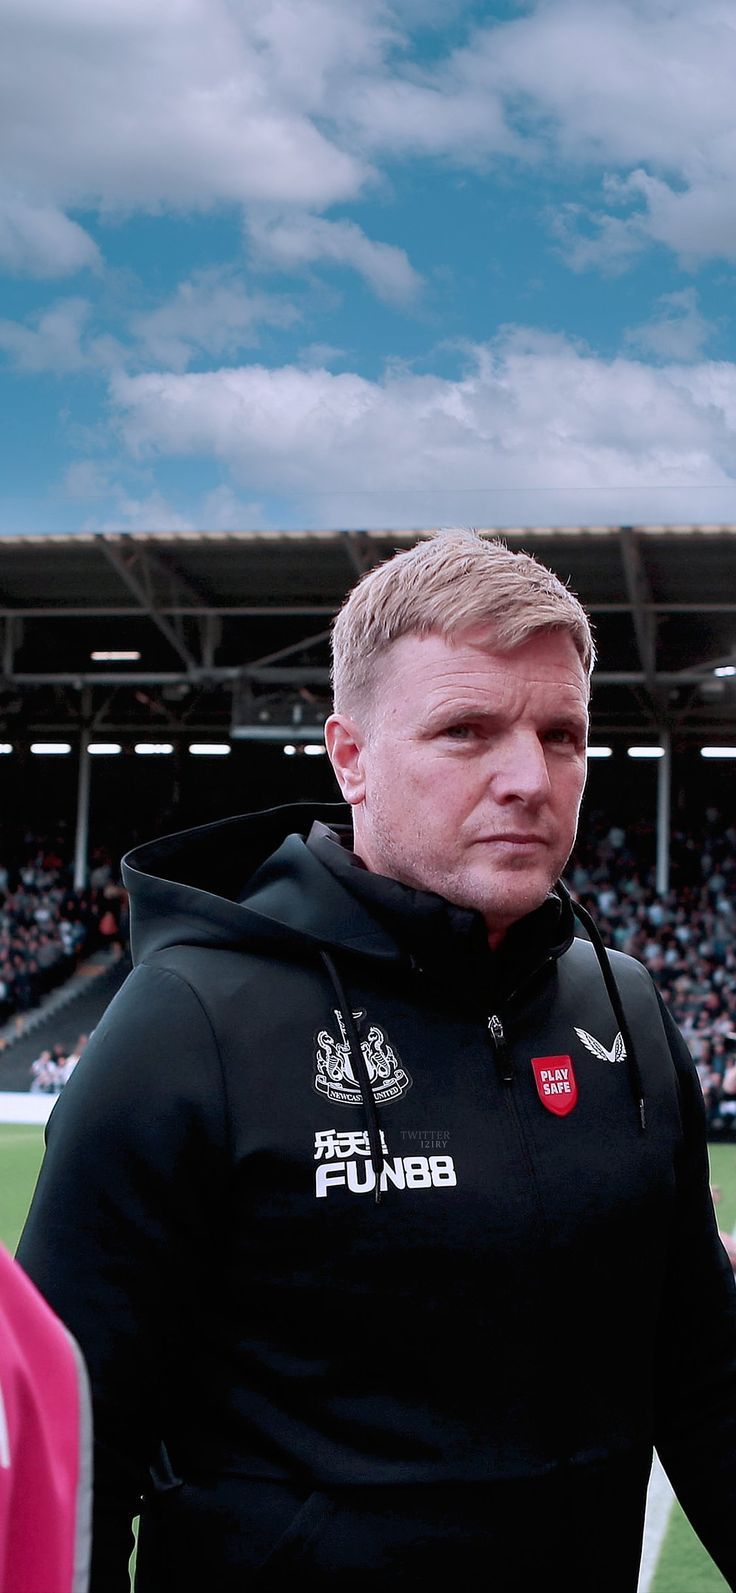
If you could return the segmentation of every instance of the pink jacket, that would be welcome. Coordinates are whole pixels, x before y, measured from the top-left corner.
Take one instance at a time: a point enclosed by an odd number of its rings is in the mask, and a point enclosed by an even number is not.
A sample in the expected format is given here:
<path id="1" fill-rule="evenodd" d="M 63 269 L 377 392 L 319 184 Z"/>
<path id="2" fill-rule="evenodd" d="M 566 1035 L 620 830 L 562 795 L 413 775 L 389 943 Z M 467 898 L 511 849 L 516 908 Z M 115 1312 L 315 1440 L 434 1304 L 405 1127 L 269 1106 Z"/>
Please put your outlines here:
<path id="1" fill-rule="evenodd" d="M 77 1346 L 18 1265 L 0 1245 L 0 1593 L 82 1593 L 88 1586 L 91 1486 L 89 1397 L 86 1376 Z"/>

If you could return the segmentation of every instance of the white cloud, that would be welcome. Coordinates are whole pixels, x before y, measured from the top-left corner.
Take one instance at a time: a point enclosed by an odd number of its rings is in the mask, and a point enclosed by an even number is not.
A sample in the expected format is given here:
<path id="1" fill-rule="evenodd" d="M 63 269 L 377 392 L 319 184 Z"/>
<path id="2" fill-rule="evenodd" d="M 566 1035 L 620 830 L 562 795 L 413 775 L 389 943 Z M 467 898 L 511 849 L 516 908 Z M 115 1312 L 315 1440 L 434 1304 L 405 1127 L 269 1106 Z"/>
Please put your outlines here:
<path id="1" fill-rule="evenodd" d="M 437 69 L 420 71 L 401 77 L 383 71 L 372 78 L 364 77 L 342 86 L 339 103 L 345 122 L 355 128 L 365 149 L 373 153 L 407 156 L 440 156 L 472 168 L 486 164 L 491 155 L 524 155 L 524 141 L 508 121 L 501 92 L 487 82 L 472 81 L 468 59 L 459 54 Z"/>
<path id="2" fill-rule="evenodd" d="M 137 0 L 64 0 L 9 0 L 4 16 L 4 40 L 0 76 L 5 171 L 23 193 L 53 194 L 60 205 L 86 204 L 112 209 L 166 205 L 197 207 L 222 202 L 264 201 L 320 208 L 356 194 L 370 173 L 363 156 L 344 147 L 322 126 L 338 76 L 374 62 L 385 33 L 379 0 L 344 7 L 342 0 L 253 0 L 237 7 L 224 0 L 165 0 L 154 7 Z"/>
<path id="3" fill-rule="evenodd" d="M 185 531 L 198 529 L 192 519 L 176 510 L 162 493 L 156 490 L 140 496 L 128 492 L 118 485 L 111 490 L 114 507 L 110 509 L 105 517 L 92 516 L 85 523 L 83 529 L 105 531 Z"/>
<path id="4" fill-rule="evenodd" d="M 7 196 L 0 202 L 0 266 L 34 276 L 62 276 L 100 264 L 98 245 L 65 210 L 89 208 L 104 217 L 144 211 L 242 206 L 255 252 L 271 268 L 300 271 L 329 261 L 358 272 L 375 293 L 400 307 L 413 303 L 422 282 L 403 248 L 369 238 L 354 220 L 326 218 L 330 207 L 363 199 L 401 157 L 453 163 L 460 169 L 541 170 L 600 180 L 600 192 L 585 208 L 563 203 L 552 224 L 562 255 L 575 270 L 623 271 L 654 242 L 673 251 L 688 270 L 712 258 L 736 259 L 736 135 L 733 116 L 736 40 L 733 0 L 609 0 L 534 0 L 501 19 L 455 0 L 237 0 L 104 0 L 6 0 L 0 75 L 0 122 Z M 136 316 L 137 358 L 181 370 L 204 353 L 235 361 L 265 322 L 287 323 L 288 310 L 231 282 L 182 285 L 172 302 Z M 65 343 L 58 327 L 2 323 L 0 342 L 24 369 L 73 369 L 110 364 L 117 355 L 112 341 Z M 465 14 L 470 31 L 462 48 L 421 54 L 411 29 L 460 25 Z"/>
<path id="5" fill-rule="evenodd" d="M 604 183 L 604 209 L 595 206 L 578 231 L 568 210 L 561 223 L 571 264 L 578 270 L 594 265 L 621 271 L 646 243 L 662 241 L 690 265 L 713 256 L 736 258 L 736 137 L 733 114 L 733 85 L 736 78 L 736 26 L 732 5 L 724 0 L 702 0 L 696 11 L 688 0 L 539 0 L 514 20 L 483 22 L 467 44 L 424 70 L 410 59 L 358 74 L 342 86 L 339 111 L 366 154 L 437 156 L 469 168 L 499 158 L 518 157 L 532 168 L 553 161 L 577 174 L 595 170 L 619 180 L 617 193 Z M 625 202 L 632 214 L 611 215 Z"/>
<path id="6" fill-rule="evenodd" d="M 299 364 L 306 368 L 328 368 L 336 364 L 344 363 L 347 357 L 346 350 L 338 346 L 327 343 L 316 342 L 308 345 L 299 350 Z"/>
<path id="7" fill-rule="evenodd" d="M 44 311 L 36 320 L 36 325 L 26 325 L 6 319 L 0 321 L 0 348 L 20 371 L 36 373 L 40 371 L 72 371 L 84 368 L 86 361 L 81 348 L 81 334 L 90 312 L 88 301 L 79 298 L 64 300 Z"/>
<path id="8" fill-rule="evenodd" d="M 67 272 L 95 262 L 95 244 L 63 211 L 76 205 L 116 213 L 143 208 L 201 209 L 225 203 L 267 209 L 280 220 L 267 230 L 270 261 L 336 259 L 360 271 L 376 290 L 400 301 L 410 298 L 418 283 L 403 250 L 369 240 L 350 223 L 320 218 L 331 205 L 360 199 L 380 175 L 379 166 L 401 157 L 422 157 L 476 169 L 491 160 L 606 174 L 619 181 L 575 228 L 566 214 L 565 242 L 572 264 L 622 268 L 644 244 L 659 240 L 690 264 L 717 255 L 736 259 L 736 137 L 732 110 L 736 62 L 736 28 L 731 0 L 624 0 L 536 0 L 502 21 L 472 7 L 467 14 L 483 17 L 461 48 L 422 59 L 410 30 L 463 18 L 460 0 L 426 6 L 410 0 L 202 0 L 104 0 L 6 0 L 0 78 L 0 121 L 5 177 L 16 196 L 0 228 L 0 255 L 15 269 Z"/>
<path id="9" fill-rule="evenodd" d="M 66 470 L 62 483 L 62 494 L 76 502 L 94 503 L 99 506 L 84 521 L 83 530 L 146 530 L 150 531 L 219 530 L 245 529 L 266 524 L 263 507 L 259 502 L 240 498 L 226 482 L 192 500 L 187 514 L 176 508 L 164 493 L 154 487 L 149 491 L 117 478 L 95 460 L 78 460 Z"/>
<path id="10" fill-rule="evenodd" d="M 651 240 L 662 243 L 676 252 L 685 266 L 692 267 L 713 256 L 736 261 L 736 201 L 734 197 L 734 181 L 736 177 L 736 134 L 731 159 L 725 171 L 701 173 L 687 188 L 679 189 L 641 169 L 636 169 L 620 187 L 621 196 L 644 200 L 645 213 L 630 219 Z"/>
<path id="11" fill-rule="evenodd" d="M 28 202 L 19 196 L 0 196 L 0 267 L 9 272 L 41 278 L 55 278 L 73 274 L 82 269 L 99 266 L 99 251 L 94 241 L 84 229 L 52 205 Z"/>
<path id="12" fill-rule="evenodd" d="M 577 272 L 598 267 L 606 276 L 617 276 L 624 272 L 646 245 L 646 235 L 640 216 L 626 217 L 613 216 L 597 211 L 587 214 L 579 203 L 566 202 L 555 212 L 549 214 L 550 230 L 559 243 L 559 251 L 569 266 Z"/>
<path id="13" fill-rule="evenodd" d="M 285 271 L 293 271 L 321 260 L 352 267 L 381 298 L 400 304 L 409 302 L 418 294 L 422 280 L 411 265 L 405 251 L 395 246 L 370 240 L 355 222 L 348 220 L 332 221 L 311 215 L 293 214 L 287 218 L 253 217 L 249 224 L 249 235 L 258 260 Z"/>
<path id="14" fill-rule="evenodd" d="M 108 367 L 120 363 L 121 347 L 112 336 L 91 333 L 88 329 L 92 311 L 90 303 L 82 297 L 70 297 L 59 300 L 32 317 L 25 323 L 8 320 L 0 320 L 0 347 L 19 371 L 29 374 L 44 372 L 63 374 Z"/>
<path id="15" fill-rule="evenodd" d="M 134 314 L 130 321 L 130 330 L 146 363 L 165 365 L 176 370 L 184 370 L 196 355 L 230 356 L 258 343 L 258 329 L 262 325 L 290 326 L 297 318 L 297 311 L 287 300 L 261 292 L 249 292 L 238 274 L 224 268 L 200 270 L 179 284 L 172 298 L 150 311 Z"/>
<path id="16" fill-rule="evenodd" d="M 471 51 L 459 52 L 467 81 L 488 84 L 515 105 L 523 124 L 533 119 L 566 157 L 574 162 L 596 160 L 619 166 L 634 166 L 645 160 L 669 172 L 700 169 L 705 152 L 731 133 L 736 36 L 732 9 L 720 0 L 702 0 L 695 15 L 690 0 L 596 0 L 545 0 L 513 23 L 481 31 Z"/>
<path id="17" fill-rule="evenodd" d="M 691 287 L 683 290 L 663 295 L 659 299 L 655 313 L 650 320 L 627 330 L 626 342 L 631 347 L 660 359 L 692 361 L 696 359 L 715 332 L 716 327 L 703 316 L 699 308 L 696 290 Z"/>
<path id="18" fill-rule="evenodd" d="M 222 483 L 203 497 L 199 514 L 199 526 L 204 529 L 225 531 L 261 527 L 264 522 L 264 508 L 259 501 L 241 499 L 228 484 Z"/>
<path id="19" fill-rule="evenodd" d="M 125 341 L 97 330 L 91 302 L 79 296 L 58 300 L 24 322 L 0 321 L 0 349 L 23 373 L 92 371 L 113 367 L 167 366 L 175 370 L 185 370 L 193 359 L 204 354 L 221 358 L 257 344 L 261 325 L 291 326 L 299 314 L 287 299 L 261 292 L 248 292 L 238 274 L 226 268 L 201 270 L 179 284 L 173 296 L 149 311 L 134 313 L 127 318 Z"/>
<path id="20" fill-rule="evenodd" d="M 574 168 L 598 168 L 610 175 L 602 196 L 610 202 L 608 216 L 593 212 L 594 236 L 570 237 L 571 263 L 578 268 L 594 264 L 623 268 L 628 257 L 650 241 L 665 243 L 690 265 L 712 256 L 736 258 L 736 138 L 733 114 L 733 85 L 736 74 L 736 28 L 732 6 L 721 0 L 702 0 L 695 12 L 690 0 L 597 0 L 548 0 L 520 20 L 481 34 L 471 57 L 460 54 L 468 81 L 481 81 L 515 110 L 524 131 L 535 130 L 547 151 Z M 627 202 L 632 212 L 625 218 L 609 215 Z"/>
<path id="21" fill-rule="evenodd" d="M 654 368 L 632 358 L 605 361 L 564 339 L 516 329 L 491 346 L 476 347 L 467 373 L 458 380 L 393 371 L 378 383 L 351 373 L 253 366 L 179 376 L 163 373 L 112 377 L 111 398 L 123 440 L 136 457 L 210 455 L 226 465 L 251 494 L 291 497 L 297 518 L 329 524 L 424 524 L 463 520 L 483 524 L 617 519 L 627 508 L 633 519 L 735 518 L 736 366 L 711 362 Z"/>
<path id="22" fill-rule="evenodd" d="M 61 484 L 62 495 L 76 502 L 95 502 L 110 492 L 110 482 L 108 470 L 98 461 L 90 459 L 80 459 L 71 462 L 64 472 Z"/>

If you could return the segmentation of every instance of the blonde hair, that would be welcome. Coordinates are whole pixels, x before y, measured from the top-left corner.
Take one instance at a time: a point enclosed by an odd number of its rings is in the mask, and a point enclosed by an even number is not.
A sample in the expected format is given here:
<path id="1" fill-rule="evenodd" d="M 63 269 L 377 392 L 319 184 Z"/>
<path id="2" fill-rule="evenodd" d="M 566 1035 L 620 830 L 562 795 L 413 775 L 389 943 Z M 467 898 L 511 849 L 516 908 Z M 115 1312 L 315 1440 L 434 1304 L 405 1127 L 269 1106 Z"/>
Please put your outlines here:
<path id="1" fill-rule="evenodd" d="M 552 571 L 525 552 L 512 552 L 501 540 L 485 538 L 472 531 L 447 531 L 424 540 L 370 570 L 350 592 L 335 621 L 332 634 L 332 676 L 335 710 L 341 713 L 365 705 L 375 682 L 377 662 L 397 639 L 408 634 L 454 638 L 475 627 L 486 624 L 492 634 L 492 646 L 500 652 L 510 651 L 539 632 L 560 631 L 569 633 L 589 677 L 594 664 L 595 650 L 589 620 L 580 602 Z"/>

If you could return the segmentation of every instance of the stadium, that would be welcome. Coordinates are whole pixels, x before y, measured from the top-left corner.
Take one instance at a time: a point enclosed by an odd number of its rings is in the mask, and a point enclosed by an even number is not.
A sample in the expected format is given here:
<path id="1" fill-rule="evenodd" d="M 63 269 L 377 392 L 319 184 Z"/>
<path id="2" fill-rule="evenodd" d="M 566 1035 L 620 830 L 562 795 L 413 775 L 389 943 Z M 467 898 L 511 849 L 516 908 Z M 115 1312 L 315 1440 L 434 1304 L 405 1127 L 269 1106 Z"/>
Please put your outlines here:
<path id="1" fill-rule="evenodd" d="M 119 856 L 139 841 L 223 817 L 292 801 L 333 801 L 338 795 L 324 750 L 323 725 L 329 710 L 328 641 L 332 619 L 355 579 L 391 554 L 433 534 L 387 531 L 84 533 L 0 538 L 0 1125 L 0 1215 L 6 1244 L 18 1237 L 39 1161 L 42 1124 L 99 1018 L 130 969 Z M 566 875 L 571 888 L 601 922 L 605 939 L 650 965 L 693 1052 L 708 1106 L 713 1182 L 720 1192 L 719 1223 L 727 1233 L 736 1225 L 736 824 L 732 765 L 736 755 L 736 525 L 590 526 L 510 528 L 501 534 L 510 548 L 534 553 L 577 593 L 593 618 L 597 646 L 588 783 L 578 841 Z M 658 1593 L 706 1593 L 724 1585 L 664 1491 L 654 1497 L 641 1585 Z"/>

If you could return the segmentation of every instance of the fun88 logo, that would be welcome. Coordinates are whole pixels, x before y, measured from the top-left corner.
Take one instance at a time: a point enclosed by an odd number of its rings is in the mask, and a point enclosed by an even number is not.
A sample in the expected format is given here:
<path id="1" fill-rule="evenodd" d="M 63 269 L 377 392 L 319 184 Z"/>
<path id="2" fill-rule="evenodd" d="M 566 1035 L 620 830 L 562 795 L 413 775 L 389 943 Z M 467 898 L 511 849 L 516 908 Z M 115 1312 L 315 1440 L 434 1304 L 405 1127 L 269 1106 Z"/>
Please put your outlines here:
<path id="1" fill-rule="evenodd" d="M 456 1187 L 457 1179 L 452 1156 L 399 1156 L 385 1161 L 381 1177 L 381 1188 L 384 1192 L 390 1184 L 399 1190 L 410 1189 L 432 1189 Z M 316 1198 L 325 1198 L 331 1189 L 346 1188 L 353 1194 L 367 1194 L 375 1189 L 375 1171 L 367 1159 L 338 1162 L 329 1160 L 318 1165 L 315 1172 Z"/>

